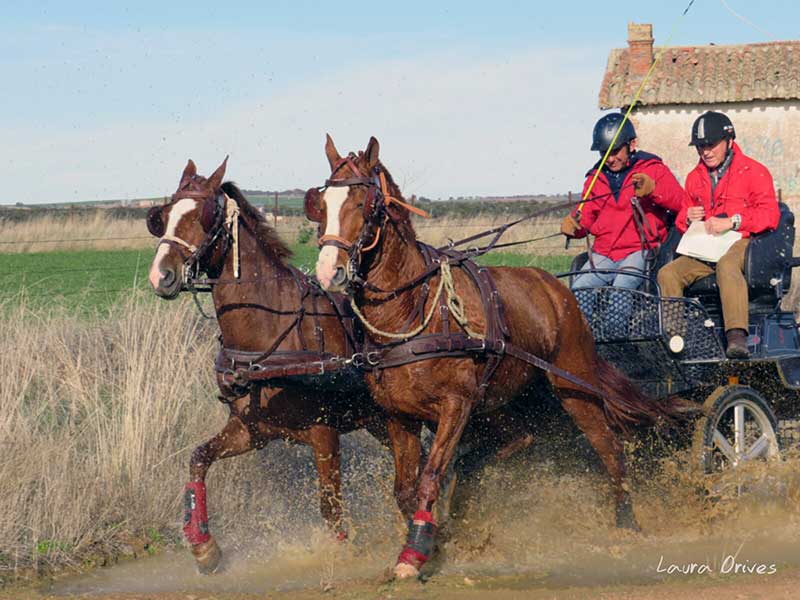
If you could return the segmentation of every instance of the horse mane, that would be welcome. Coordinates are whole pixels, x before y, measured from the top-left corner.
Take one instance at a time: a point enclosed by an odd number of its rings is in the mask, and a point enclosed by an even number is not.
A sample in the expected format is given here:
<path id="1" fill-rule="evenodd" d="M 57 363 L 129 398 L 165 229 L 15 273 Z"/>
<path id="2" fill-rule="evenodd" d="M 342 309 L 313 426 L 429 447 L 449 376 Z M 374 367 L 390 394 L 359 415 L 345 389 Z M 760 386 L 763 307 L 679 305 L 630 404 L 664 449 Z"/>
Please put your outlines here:
<path id="1" fill-rule="evenodd" d="M 407 240 L 416 240 L 417 238 L 411 219 L 411 213 L 407 210 L 396 205 L 389 205 L 390 215 L 392 223 L 397 227 L 398 231 L 403 238 Z M 385 176 L 387 185 L 387 190 L 391 196 L 395 197 L 404 202 L 406 202 L 399 187 L 395 182 L 391 174 L 382 162 L 378 161 L 380 167 Z"/>
<path id="2" fill-rule="evenodd" d="M 223 183 L 221 187 L 222 191 L 235 201 L 239 205 L 240 214 L 252 228 L 259 246 L 264 250 L 268 257 L 276 260 L 286 267 L 286 260 L 292 256 L 292 252 L 289 248 L 279 237 L 275 229 L 268 224 L 265 216 L 249 202 L 241 190 L 231 180 Z"/>

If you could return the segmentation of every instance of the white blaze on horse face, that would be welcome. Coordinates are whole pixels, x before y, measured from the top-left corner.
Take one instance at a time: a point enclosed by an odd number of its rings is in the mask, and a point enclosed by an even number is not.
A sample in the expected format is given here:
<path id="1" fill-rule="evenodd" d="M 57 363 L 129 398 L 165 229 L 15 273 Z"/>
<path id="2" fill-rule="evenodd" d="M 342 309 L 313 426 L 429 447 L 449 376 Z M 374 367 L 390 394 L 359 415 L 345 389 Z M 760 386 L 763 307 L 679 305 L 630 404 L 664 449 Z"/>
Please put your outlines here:
<path id="1" fill-rule="evenodd" d="M 322 198 L 326 206 L 326 226 L 325 235 L 340 236 L 340 210 L 349 195 L 349 185 L 341 187 L 327 187 Z M 338 248 L 334 246 L 324 246 L 320 252 L 316 268 L 317 277 L 325 290 L 329 287 L 336 270 L 336 264 L 338 257 Z"/>
<path id="2" fill-rule="evenodd" d="M 185 198 L 178 201 L 169 211 L 169 218 L 163 238 L 167 238 L 174 237 L 178 226 L 183 216 L 190 212 L 197 207 L 198 200 L 190 198 Z M 149 272 L 149 280 L 153 288 L 157 289 L 162 276 L 161 263 L 170 251 L 171 245 L 159 242 L 156 253 Z"/>

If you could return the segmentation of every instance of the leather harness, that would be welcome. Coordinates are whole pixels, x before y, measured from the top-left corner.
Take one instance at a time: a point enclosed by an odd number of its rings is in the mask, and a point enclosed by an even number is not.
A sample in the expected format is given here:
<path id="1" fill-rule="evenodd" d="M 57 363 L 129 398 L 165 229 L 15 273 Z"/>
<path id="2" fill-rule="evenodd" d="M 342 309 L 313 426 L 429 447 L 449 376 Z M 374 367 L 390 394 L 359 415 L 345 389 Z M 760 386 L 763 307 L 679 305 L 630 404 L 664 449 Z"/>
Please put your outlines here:
<path id="1" fill-rule="evenodd" d="M 322 290 L 318 283 L 296 268 L 289 265 L 290 276 L 294 281 L 299 297 L 298 309 L 289 311 L 268 310 L 282 316 L 294 316 L 290 324 L 279 334 L 265 351 L 246 351 L 224 346 L 221 335 L 219 336 L 220 348 L 215 360 L 215 369 L 222 400 L 228 402 L 248 394 L 253 384 L 269 382 L 277 384 L 276 380 L 304 376 L 324 375 L 351 365 L 357 367 L 361 361 L 359 352 L 363 335 L 345 296 Z M 185 248 L 190 254 L 184 258 L 184 278 L 182 289 L 195 293 L 199 291 L 211 291 L 216 284 L 228 283 L 213 277 L 200 278 L 199 271 L 207 273 L 210 267 L 202 264 L 215 244 L 222 243 L 222 257 L 229 251 L 233 234 L 226 225 L 224 218 L 224 202 L 220 201 L 224 190 L 218 189 L 211 193 L 202 187 L 206 179 L 194 176 L 171 197 L 173 202 L 185 198 L 193 198 L 213 205 L 209 209 L 208 223 L 204 223 L 205 237 L 198 247 L 174 236 L 164 236 L 165 229 L 161 212 L 165 206 L 151 208 L 148 214 L 148 229 L 164 243 L 174 246 L 181 254 Z M 336 317 L 345 338 L 345 354 L 341 357 L 326 350 L 324 332 L 320 322 L 320 317 Z M 295 330 L 299 338 L 301 350 L 280 350 L 281 343 Z M 314 324 L 314 344 L 309 344 L 302 332 L 302 320 L 311 316 Z M 311 308 L 307 310 L 304 305 L 310 298 Z"/>
<path id="2" fill-rule="evenodd" d="M 275 339 L 266 351 L 246 351 L 225 347 L 220 336 L 220 347 L 215 361 L 218 383 L 225 397 L 239 397 L 247 393 L 253 383 L 304 376 L 319 376 L 339 370 L 348 365 L 359 366 L 358 358 L 362 335 L 355 321 L 355 317 L 344 296 L 323 291 L 316 282 L 294 267 L 289 267 L 299 293 L 299 308 L 294 312 L 295 318 Z M 335 316 L 344 333 L 346 346 L 344 357 L 326 351 L 324 331 L 320 323 L 321 316 Z M 312 317 L 314 325 L 314 350 L 302 333 L 302 322 L 305 317 Z M 297 350 L 279 350 L 281 344 L 293 331 L 297 332 L 302 348 Z M 317 306 L 322 298 L 328 299 L 333 312 L 321 312 Z M 312 309 L 307 312 L 303 306 L 305 299 L 311 299 Z"/>
<path id="3" fill-rule="evenodd" d="M 364 355 L 372 358 L 364 366 L 378 371 L 429 359 L 469 357 L 475 359 L 485 358 L 486 362 L 478 387 L 476 401 L 482 401 L 495 370 L 506 355 L 516 358 L 557 376 L 602 398 L 608 397 L 606 392 L 595 386 L 510 342 L 510 333 L 506 322 L 503 303 L 489 270 L 476 264 L 465 253 L 455 249 L 438 249 L 417 241 L 427 266 L 435 265 L 442 257 L 462 268 L 479 292 L 486 323 L 486 330 L 483 339 L 471 337 L 463 331 L 450 329 L 450 311 L 444 296 L 439 297 L 439 310 L 443 331 L 416 335 L 410 339 L 384 344 L 378 344 L 369 339 L 365 342 Z M 407 320 L 403 329 L 407 330 L 425 311 L 425 306 L 430 293 L 430 285 L 425 281 L 416 307 Z"/>
<path id="4" fill-rule="evenodd" d="M 355 156 L 349 155 L 335 166 L 325 186 L 365 186 L 367 190 L 364 212 L 364 226 L 357 240 L 351 241 L 335 236 L 321 236 L 319 246 L 332 245 L 347 252 L 351 277 L 356 285 L 386 295 L 387 300 L 395 297 L 401 292 L 419 286 L 422 291 L 416 307 L 408 317 L 402 329 L 406 331 L 425 314 L 430 288 L 429 280 L 438 273 L 442 258 L 464 270 L 478 290 L 486 322 L 486 331 L 483 338 L 471 337 L 463 331 L 450 331 L 450 310 L 444 296 L 439 296 L 439 309 L 443 331 L 432 333 L 420 333 L 398 341 L 379 344 L 368 338 L 365 342 L 364 354 L 368 359 L 364 367 L 378 371 L 424 360 L 452 357 L 486 358 L 486 365 L 477 390 L 478 402 L 482 400 L 492 376 L 506 354 L 550 373 L 602 398 L 607 398 L 607 393 L 596 386 L 509 342 L 510 333 L 505 320 L 503 305 L 494 281 L 487 269 L 479 266 L 471 259 L 475 251 L 462 251 L 455 248 L 460 242 L 444 248 L 436 248 L 416 241 L 426 263 L 426 269 L 410 281 L 391 291 L 381 290 L 370 284 L 360 274 L 362 254 L 375 247 L 381 229 L 390 218 L 385 206 L 389 201 L 408 207 L 402 200 L 390 194 L 381 167 L 377 165 L 369 177 L 363 176 L 354 163 Z M 333 178 L 344 165 L 355 173 L 355 177 Z M 500 238 L 497 234 L 489 248 Z"/>
<path id="5" fill-rule="evenodd" d="M 508 342 L 510 336 L 504 315 L 503 303 L 489 271 L 471 260 L 472 251 L 462 251 L 452 247 L 438 249 L 417 241 L 426 264 L 424 273 L 389 294 L 387 299 L 419 285 L 422 290 L 416 309 L 409 316 L 403 329 L 407 330 L 424 313 L 430 290 L 429 279 L 435 275 L 443 259 L 464 270 L 479 292 L 486 323 L 486 331 L 481 339 L 450 328 L 450 309 L 444 297 L 439 297 L 439 310 L 442 326 L 441 332 L 420 334 L 397 342 L 378 344 L 371 340 L 364 341 L 364 336 L 345 297 L 322 290 L 316 282 L 294 267 L 289 268 L 298 290 L 300 303 L 293 320 L 275 339 L 269 348 L 262 352 L 241 350 L 225 347 L 220 336 L 220 347 L 215 362 L 215 369 L 223 401 L 229 401 L 248 394 L 253 384 L 306 376 L 320 376 L 349 367 L 380 370 L 431 359 L 469 357 L 487 361 L 477 392 L 479 401 L 483 398 L 492 376 L 505 355 L 509 355 L 555 375 L 602 398 L 607 397 L 604 391 L 543 359 Z M 224 221 L 216 213 L 205 240 L 185 261 L 198 272 L 201 259 L 221 236 L 227 252 L 231 232 L 226 229 Z M 345 358 L 326 351 L 323 331 L 319 321 L 320 316 L 336 316 L 346 337 Z M 367 185 L 374 188 L 372 202 L 377 209 L 389 195 L 385 193 L 386 180 L 378 173 L 374 179 L 359 177 L 343 180 L 328 180 L 327 185 Z M 310 349 L 302 333 L 301 324 L 305 316 L 313 317 L 316 349 Z M 377 240 L 366 249 L 362 239 L 352 245 L 348 240 L 330 239 L 322 242 L 337 245 L 345 241 L 349 253 L 371 250 Z M 297 350 L 279 350 L 280 345 L 296 329 L 303 349 Z M 329 301 L 334 312 L 320 313 L 317 302 L 324 297 Z M 204 281 L 194 280 L 183 283 L 191 287 L 196 283 L 218 284 L 218 280 L 209 279 Z M 191 197 L 192 191 L 180 190 L 176 197 Z M 310 297 L 313 309 L 307 312 L 303 305 Z"/>

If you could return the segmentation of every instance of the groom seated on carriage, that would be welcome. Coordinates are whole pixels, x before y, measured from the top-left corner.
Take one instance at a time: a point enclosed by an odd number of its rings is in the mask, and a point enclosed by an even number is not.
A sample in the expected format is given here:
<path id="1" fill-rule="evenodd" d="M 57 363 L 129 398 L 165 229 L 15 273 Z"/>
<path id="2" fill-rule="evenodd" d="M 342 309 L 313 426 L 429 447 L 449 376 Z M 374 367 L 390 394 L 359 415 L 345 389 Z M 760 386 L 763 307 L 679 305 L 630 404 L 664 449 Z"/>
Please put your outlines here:
<path id="1" fill-rule="evenodd" d="M 772 176 L 765 166 L 745 155 L 736 143 L 734 126 L 727 116 L 718 112 L 708 111 L 696 119 L 692 128 L 690 145 L 695 147 L 699 158 L 697 166 L 686 177 L 686 198 L 676 220 L 676 227 L 685 234 L 677 251 L 681 255 L 660 270 L 657 279 L 663 297 L 683 297 L 685 288 L 714 273 L 722 305 L 722 314 L 727 341 L 726 355 L 730 358 L 748 358 L 749 295 L 748 284 L 753 284 L 745 276 L 752 235 L 776 230 L 781 220 L 781 211 L 775 193 Z M 703 241 L 723 242 L 723 235 L 728 239 L 714 256 L 693 253 L 687 244 L 689 237 Z M 778 258 L 777 272 L 783 271 L 784 258 L 779 250 L 776 256 L 766 256 L 761 270 L 767 272 Z M 785 250 L 791 257 L 791 240 Z"/>
<path id="2" fill-rule="evenodd" d="M 640 276 L 603 272 L 601 270 L 629 270 L 640 275 L 649 275 L 648 265 L 667 236 L 671 215 L 677 214 L 682 205 L 684 192 L 672 173 L 659 157 L 636 149 L 637 138 L 633 124 L 620 113 L 612 113 L 604 116 L 595 124 L 591 149 L 600 152 L 601 159 L 587 174 L 582 195 L 592 197 L 563 219 L 561 232 L 569 238 L 584 238 L 588 233 L 594 236 L 594 244 L 582 269 L 585 273 L 575 276 L 571 289 L 611 286 L 632 289 L 638 289 L 645 280 Z M 605 163 L 601 166 L 602 158 L 613 144 Z"/>

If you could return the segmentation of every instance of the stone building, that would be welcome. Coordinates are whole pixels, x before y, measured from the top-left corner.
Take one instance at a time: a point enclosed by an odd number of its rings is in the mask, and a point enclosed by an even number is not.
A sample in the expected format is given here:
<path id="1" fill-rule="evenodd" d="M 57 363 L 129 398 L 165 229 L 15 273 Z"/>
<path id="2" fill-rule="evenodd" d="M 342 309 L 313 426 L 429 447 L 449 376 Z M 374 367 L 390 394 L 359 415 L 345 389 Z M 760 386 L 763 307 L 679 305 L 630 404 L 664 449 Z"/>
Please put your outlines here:
<path id="1" fill-rule="evenodd" d="M 691 126 L 696 117 L 707 109 L 726 113 L 734 123 L 737 135 L 736 140 L 746 153 L 768 166 L 774 177 L 776 189 L 781 189 L 784 199 L 800 199 L 800 40 L 738 45 L 717 45 L 655 48 L 651 24 L 632 24 L 628 25 L 628 47 L 611 50 L 599 97 L 599 106 L 603 109 L 627 109 L 656 57 L 663 52 L 631 115 L 638 134 L 640 147 L 661 156 L 681 181 L 697 162 L 696 151 L 688 146 Z"/>

